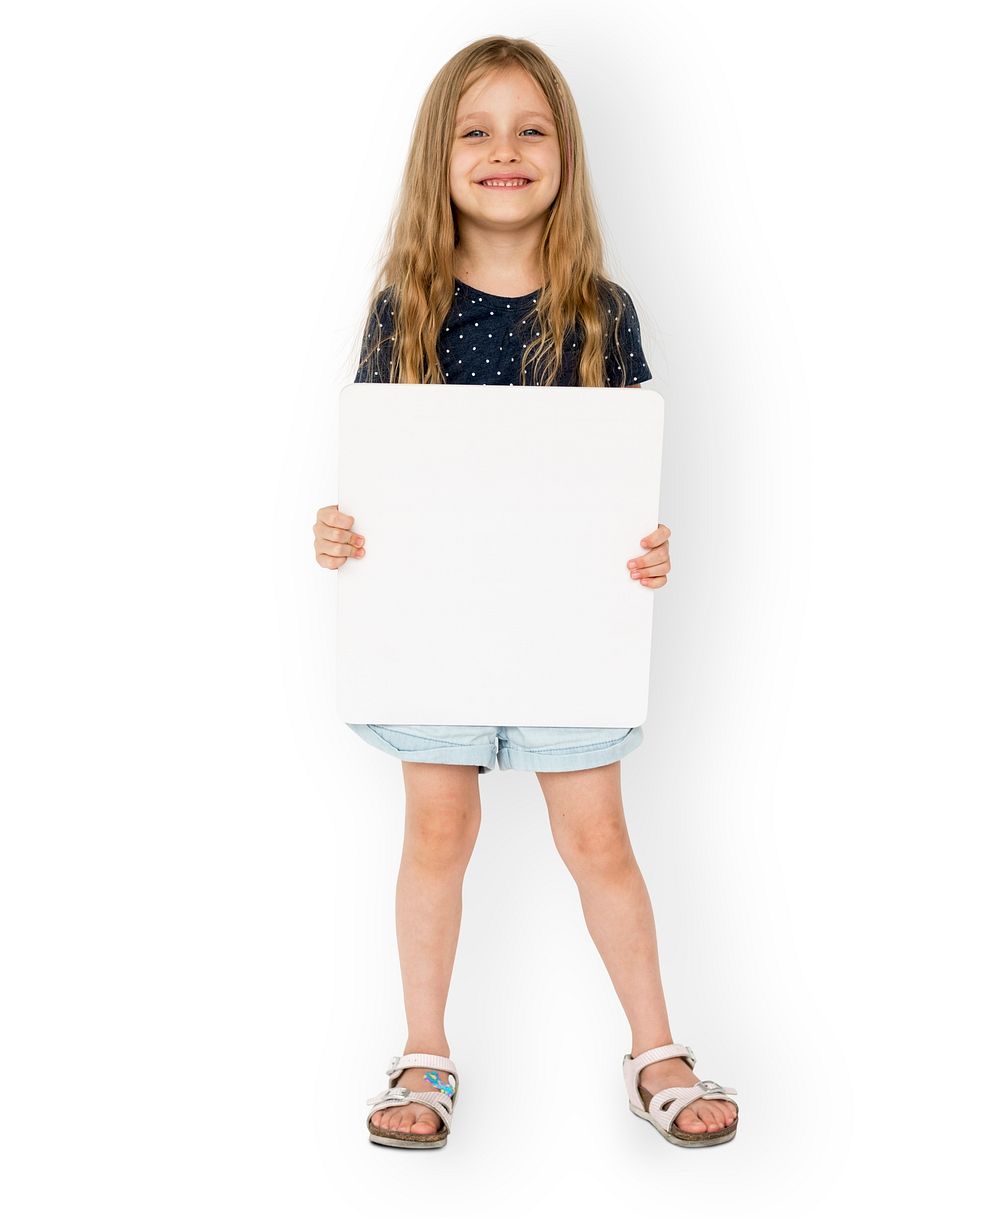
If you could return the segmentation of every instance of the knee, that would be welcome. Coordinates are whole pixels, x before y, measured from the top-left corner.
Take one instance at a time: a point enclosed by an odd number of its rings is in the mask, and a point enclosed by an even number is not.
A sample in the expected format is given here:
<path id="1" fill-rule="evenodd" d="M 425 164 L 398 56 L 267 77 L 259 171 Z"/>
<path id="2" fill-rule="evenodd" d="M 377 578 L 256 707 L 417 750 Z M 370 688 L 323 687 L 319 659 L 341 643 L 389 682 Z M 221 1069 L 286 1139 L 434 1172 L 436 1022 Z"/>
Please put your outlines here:
<path id="1" fill-rule="evenodd" d="M 625 871 L 634 864 L 634 857 L 626 826 L 622 820 L 562 831 L 556 840 L 557 849 L 567 866 L 574 875 L 614 875 Z"/>
<path id="2" fill-rule="evenodd" d="M 407 851 L 413 856 L 433 862 L 438 866 L 466 863 L 470 856 L 478 834 L 481 817 L 479 808 L 463 805 L 435 803 L 427 805 L 407 805 L 404 840 Z"/>

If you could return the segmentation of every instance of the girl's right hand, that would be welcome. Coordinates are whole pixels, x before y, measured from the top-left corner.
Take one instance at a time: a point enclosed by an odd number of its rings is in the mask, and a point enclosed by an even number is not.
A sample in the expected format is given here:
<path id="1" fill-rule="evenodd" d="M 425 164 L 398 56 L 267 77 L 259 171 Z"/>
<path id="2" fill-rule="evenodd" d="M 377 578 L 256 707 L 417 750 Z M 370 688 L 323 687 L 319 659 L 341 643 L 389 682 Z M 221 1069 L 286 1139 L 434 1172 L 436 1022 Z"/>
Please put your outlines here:
<path id="1" fill-rule="evenodd" d="M 363 546 L 365 538 L 351 531 L 355 519 L 338 510 L 338 505 L 332 505 L 319 510 L 314 528 L 316 560 L 321 566 L 335 570 L 340 568 L 350 557 L 360 558 L 365 552 Z"/>

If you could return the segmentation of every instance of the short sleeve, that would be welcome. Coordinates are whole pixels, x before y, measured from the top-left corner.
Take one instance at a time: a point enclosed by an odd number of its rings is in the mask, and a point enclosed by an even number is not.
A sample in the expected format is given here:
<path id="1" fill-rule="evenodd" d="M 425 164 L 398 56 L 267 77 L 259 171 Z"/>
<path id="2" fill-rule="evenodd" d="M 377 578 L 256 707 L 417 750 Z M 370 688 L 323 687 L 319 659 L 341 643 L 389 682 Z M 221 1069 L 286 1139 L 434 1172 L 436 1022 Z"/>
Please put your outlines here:
<path id="1" fill-rule="evenodd" d="M 616 291 L 609 302 L 608 329 L 605 357 L 608 383 L 612 386 L 623 387 L 644 382 L 653 378 L 642 347 L 640 324 L 634 304 L 628 292 L 619 285 L 615 285 Z"/>
<path id="2" fill-rule="evenodd" d="M 394 341 L 394 323 L 390 291 L 386 289 L 379 297 L 367 323 L 362 343 L 355 383 L 364 382 L 390 382 L 392 345 Z"/>

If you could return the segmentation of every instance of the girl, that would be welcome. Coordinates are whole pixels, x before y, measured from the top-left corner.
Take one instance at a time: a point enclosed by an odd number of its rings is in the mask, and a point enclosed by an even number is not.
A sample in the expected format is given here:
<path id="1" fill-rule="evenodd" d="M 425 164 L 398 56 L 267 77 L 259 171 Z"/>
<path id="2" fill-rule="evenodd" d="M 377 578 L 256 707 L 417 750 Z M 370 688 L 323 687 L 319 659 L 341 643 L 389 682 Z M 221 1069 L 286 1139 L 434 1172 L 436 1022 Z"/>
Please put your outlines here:
<path id="1" fill-rule="evenodd" d="M 442 67 L 424 98 L 414 130 L 389 246 L 368 302 L 366 331 L 356 381 L 637 387 L 652 376 L 643 357 L 638 319 L 628 293 L 604 275 L 602 247 L 576 107 L 562 73 L 534 43 L 492 36 L 469 45 Z M 737 1106 L 723 1097 L 736 1091 L 695 1077 L 693 1051 L 672 1041 L 660 976 L 653 913 L 624 822 L 619 760 L 641 743 L 642 729 L 503 727 L 350 724 L 361 737 L 401 760 L 406 800 L 403 851 L 396 888 L 397 933 L 408 1033 L 403 1052 L 386 1070 L 391 1086 L 369 1100 L 368 1138 L 384 1145 L 423 1149 L 447 1143 L 459 1078 L 444 1029 L 444 1011 L 458 939 L 463 878 L 481 825 L 479 775 L 494 766 L 537 772 L 558 852 L 577 883 L 588 929 L 604 961 L 631 1027 L 632 1047 L 622 1062 L 630 1109 L 677 1146 L 697 1146 L 729 1141 L 736 1134 Z M 354 520 L 335 505 L 319 510 L 314 528 L 316 559 L 332 570 L 366 553 Z M 623 572 L 651 589 L 664 586 L 670 567 L 667 526 L 661 525 L 641 541 L 647 551 L 623 564 Z"/>

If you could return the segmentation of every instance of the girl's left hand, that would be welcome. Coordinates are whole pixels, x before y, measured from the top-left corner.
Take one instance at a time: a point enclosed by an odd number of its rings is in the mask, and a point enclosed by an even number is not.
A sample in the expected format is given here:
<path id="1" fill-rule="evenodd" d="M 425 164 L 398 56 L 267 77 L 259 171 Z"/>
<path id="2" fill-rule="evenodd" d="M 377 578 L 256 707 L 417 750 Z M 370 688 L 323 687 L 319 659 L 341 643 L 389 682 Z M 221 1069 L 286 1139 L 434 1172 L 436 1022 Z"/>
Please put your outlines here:
<path id="1" fill-rule="evenodd" d="M 628 565 L 632 578 L 640 580 L 643 585 L 655 588 L 663 586 L 667 581 L 667 574 L 670 570 L 669 547 L 670 528 L 660 523 L 656 529 L 639 543 L 649 548 L 641 557 L 629 560 Z"/>

